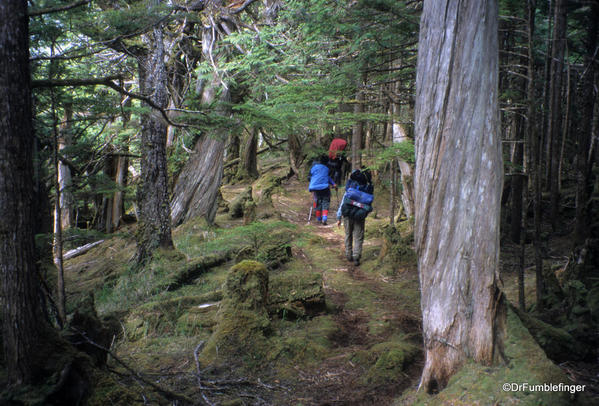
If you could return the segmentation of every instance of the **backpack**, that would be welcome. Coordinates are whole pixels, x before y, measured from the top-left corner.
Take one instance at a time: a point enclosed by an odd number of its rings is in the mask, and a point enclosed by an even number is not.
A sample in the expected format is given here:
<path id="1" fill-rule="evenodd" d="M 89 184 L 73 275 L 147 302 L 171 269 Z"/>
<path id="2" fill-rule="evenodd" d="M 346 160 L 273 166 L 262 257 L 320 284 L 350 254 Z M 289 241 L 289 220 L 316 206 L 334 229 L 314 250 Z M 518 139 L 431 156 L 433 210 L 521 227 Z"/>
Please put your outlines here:
<path id="1" fill-rule="evenodd" d="M 371 205 L 373 201 L 373 187 L 370 180 L 369 173 L 358 170 L 354 170 L 351 175 L 346 185 L 346 191 L 341 210 L 342 216 L 358 220 L 364 220 L 373 209 Z"/>

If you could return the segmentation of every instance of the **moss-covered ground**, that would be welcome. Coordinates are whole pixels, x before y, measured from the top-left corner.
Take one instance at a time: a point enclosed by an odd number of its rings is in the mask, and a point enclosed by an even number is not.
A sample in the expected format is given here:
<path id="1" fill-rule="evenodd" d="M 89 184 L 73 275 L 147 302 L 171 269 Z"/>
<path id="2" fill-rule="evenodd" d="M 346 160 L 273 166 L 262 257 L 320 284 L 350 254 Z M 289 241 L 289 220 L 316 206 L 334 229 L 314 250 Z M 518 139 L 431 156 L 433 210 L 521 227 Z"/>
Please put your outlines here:
<path id="1" fill-rule="evenodd" d="M 350 265 L 344 257 L 343 229 L 336 226 L 334 216 L 342 191 L 332 193 L 330 222 L 326 227 L 307 220 L 312 197 L 296 178 L 285 179 L 285 167 L 274 165 L 275 170 L 255 182 L 221 187 L 224 200 L 213 227 L 202 221 L 190 221 L 174 230 L 176 253 L 158 252 L 154 261 L 142 270 L 135 270 L 130 263 L 135 247 L 132 230 L 126 230 L 84 255 L 66 262 L 69 302 L 73 307 L 92 294 L 98 314 L 113 328 L 109 372 L 99 373 L 91 405 L 185 404 L 193 400 L 196 404 L 243 405 L 363 405 L 420 404 L 492 405 L 507 404 L 535 405 L 566 404 L 575 400 L 567 395 L 557 397 L 542 393 L 504 393 L 499 385 L 504 382 L 554 383 L 567 381 L 565 374 L 546 357 L 514 314 L 510 313 L 507 351 L 508 365 L 488 368 L 468 363 L 442 392 L 433 396 L 415 392 L 423 362 L 418 278 L 414 255 L 410 247 L 410 224 L 400 222 L 397 233 L 389 230 L 385 191 L 377 191 L 377 211 L 366 222 L 366 238 L 361 266 Z M 250 276 L 232 273 L 243 260 L 260 261 L 268 275 L 266 302 L 247 304 L 246 299 L 233 300 L 242 285 Z M 228 204 L 251 185 L 258 221 L 249 223 L 242 215 L 230 216 Z"/>

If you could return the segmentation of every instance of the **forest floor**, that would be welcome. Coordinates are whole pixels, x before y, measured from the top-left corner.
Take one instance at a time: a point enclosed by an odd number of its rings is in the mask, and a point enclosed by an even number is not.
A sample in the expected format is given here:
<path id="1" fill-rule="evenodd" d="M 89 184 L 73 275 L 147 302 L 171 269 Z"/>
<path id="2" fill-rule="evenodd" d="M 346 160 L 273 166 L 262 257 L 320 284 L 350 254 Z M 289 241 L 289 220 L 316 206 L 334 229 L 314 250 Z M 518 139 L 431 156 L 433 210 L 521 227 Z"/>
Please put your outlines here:
<path id="1" fill-rule="evenodd" d="M 127 229 L 92 251 L 66 262 L 66 276 L 70 303 L 74 308 L 91 292 L 99 315 L 114 325 L 111 351 L 118 359 L 108 359 L 112 373 L 98 375 L 91 405 L 187 404 L 191 400 L 205 404 L 232 405 L 339 405 L 480 404 L 492 398 L 496 404 L 565 404 L 563 398 L 547 403 L 545 398 L 519 393 L 501 393 L 500 382 L 563 380 L 566 376 L 551 363 L 512 313 L 509 318 L 510 335 L 506 352 L 511 360 L 508 368 L 470 365 L 457 376 L 449 388 L 437 397 L 415 393 L 423 363 L 418 273 L 413 252 L 404 246 L 405 258 L 391 258 L 384 236 L 389 220 L 388 196 L 382 189 L 375 192 L 375 211 L 367 218 L 362 263 L 354 267 L 344 258 L 344 227 L 337 228 L 335 213 L 344 189 L 332 193 L 329 223 L 326 227 L 307 220 L 312 198 L 305 182 L 284 178 L 287 168 L 282 165 L 251 185 L 257 203 L 273 176 L 283 180 L 272 190 L 272 201 L 258 222 L 244 225 L 243 218 L 234 218 L 225 210 L 218 210 L 215 227 L 192 221 L 178 227 L 173 233 L 178 254 L 159 254 L 152 265 L 138 273 L 129 266 L 135 246 L 132 229 Z M 269 298 L 283 297 L 285 305 L 269 313 L 269 326 L 259 338 L 266 344 L 262 347 L 250 341 L 236 355 L 217 354 L 225 362 L 207 363 L 199 344 L 210 340 L 222 317 L 218 310 L 229 269 L 242 258 L 252 258 L 269 261 L 272 245 L 290 248 L 290 255 L 269 266 Z M 512 271 L 517 249 L 513 247 L 502 254 L 507 297 L 515 304 L 515 275 Z M 199 272 L 180 274 L 190 263 L 220 255 L 224 259 Z M 251 186 L 246 183 L 222 186 L 223 199 L 229 203 Z M 298 315 L 287 312 L 287 305 L 302 302 L 308 313 Z M 305 303 L 322 295 L 324 303 L 311 309 Z M 397 226 L 409 241 L 409 224 L 405 221 Z M 533 277 L 527 279 L 527 297 L 534 297 Z M 258 355 L 249 356 L 249 348 L 264 348 Z M 163 389 L 147 385 L 149 380 Z M 120 361 L 130 366 L 130 370 L 124 368 Z"/>

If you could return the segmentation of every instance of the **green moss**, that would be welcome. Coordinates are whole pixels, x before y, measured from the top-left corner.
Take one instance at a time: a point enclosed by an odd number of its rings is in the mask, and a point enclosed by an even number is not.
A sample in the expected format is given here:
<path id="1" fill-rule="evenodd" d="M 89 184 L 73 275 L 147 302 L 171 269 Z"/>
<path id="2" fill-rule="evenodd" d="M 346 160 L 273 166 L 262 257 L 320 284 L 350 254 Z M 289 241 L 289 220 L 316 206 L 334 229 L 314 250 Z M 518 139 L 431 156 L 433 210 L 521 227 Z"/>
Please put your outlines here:
<path id="1" fill-rule="evenodd" d="M 301 272 L 285 272 L 271 276 L 269 292 L 269 301 L 268 308 L 270 314 L 277 314 L 281 317 L 290 319 L 314 316 L 325 310 L 326 306 L 322 277 L 321 273 L 308 273 L 302 270 Z"/>
<path id="2" fill-rule="evenodd" d="M 124 385 L 115 379 L 114 374 L 98 373 L 95 378 L 94 391 L 87 404 L 89 406 L 103 406 L 108 404 L 118 406 L 131 406 L 144 405 L 144 399 L 141 393 L 139 393 L 140 387 L 136 385 Z"/>
<path id="3" fill-rule="evenodd" d="M 366 374 L 362 379 L 362 383 L 366 385 L 373 385 L 377 386 L 394 383 L 398 381 L 403 374 L 405 377 L 405 371 L 420 352 L 420 348 L 413 344 L 401 340 L 379 343 L 372 347 L 367 358 L 376 360 L 368 370 Z"/>
<path id="4" fill-rule="evenodd" d="M 201 355 L 202 362 L 209 363 L 217 363 L 243 360 L 248 368 L 252 368 L 260 364 L 260 360 L 264 359 L 268 348 L 265 334 L 271 324 L 266 309 L 266 301 L 268 290 L 268 272 L 264 264 L 255 261 L 245 260 L 231 268 L 227 277 L 224 290 L 224 297 L 217 315 L 217 324 Z"/>
<path id="5" fill-rule="evenodd" d="M 273 330 L 278 330 L 281 334 L 270 338 L 270 350 L 267 358 L 271 360 L 276 360 L 277 369 L 283 376 L 292 376 L 295 372 L 290 370 L 295 366 L 308 367 L 316 365 L 331 355 L 331 351 L 333 346 L 330 339 L 339 328 L 331 315 L 325 315 L 306 320 L 300 320 L 293 322 L 282 320 L 273 322 Z"/>
<path id="6" fill-rule="evenodd" d="M 492 405 L 497 404 L 542 405 L 557 405 L 584 404 L 580 396 L 578 398 L 566 392 L 514 391 L 503 391 L 503 384 L 511 383 L 535 385 L 547 383 L 556 384 L 572 384 L 559 368 L 549 360 L 516 315 L 510 310 L 508 316 L 508 331 L 505 352 L 510 364 L 503 366 L 496 366 L 490 367 L 470 362 L 466 363 L 450 380 L 447 387 L 436 395 L 430 395 L 420 392 L 408 391 L 394 404 L 439 405 Z"/>
<path id="7" fill-rule="evenodd" d="M 562 361 L 585 355 L 587 348 L 572 337 L 573 336 L 563 329 L 552 326 L 527 314 L 512 306 L 512 310 L 518 315 L 522 322 L 528 329 L 536 341 L 545 351 L 550 358 Z"/>

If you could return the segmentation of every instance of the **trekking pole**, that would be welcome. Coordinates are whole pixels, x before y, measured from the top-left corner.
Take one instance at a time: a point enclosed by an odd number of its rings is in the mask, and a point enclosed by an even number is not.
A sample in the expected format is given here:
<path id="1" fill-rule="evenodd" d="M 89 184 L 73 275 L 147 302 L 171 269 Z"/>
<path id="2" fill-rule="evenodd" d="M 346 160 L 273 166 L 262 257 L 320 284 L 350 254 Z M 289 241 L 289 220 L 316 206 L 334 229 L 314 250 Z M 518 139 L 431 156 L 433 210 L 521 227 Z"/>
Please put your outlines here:
<path id="1" fill-rule="evenodd" d="M 309 214 L 308 219 L 308 223 L 310 223 L 311 218 L 313 210 L 313 209 L 315 206 L 315 197 L 313 192 L 312 195 L 312 202 L 311 202 Z"/>

